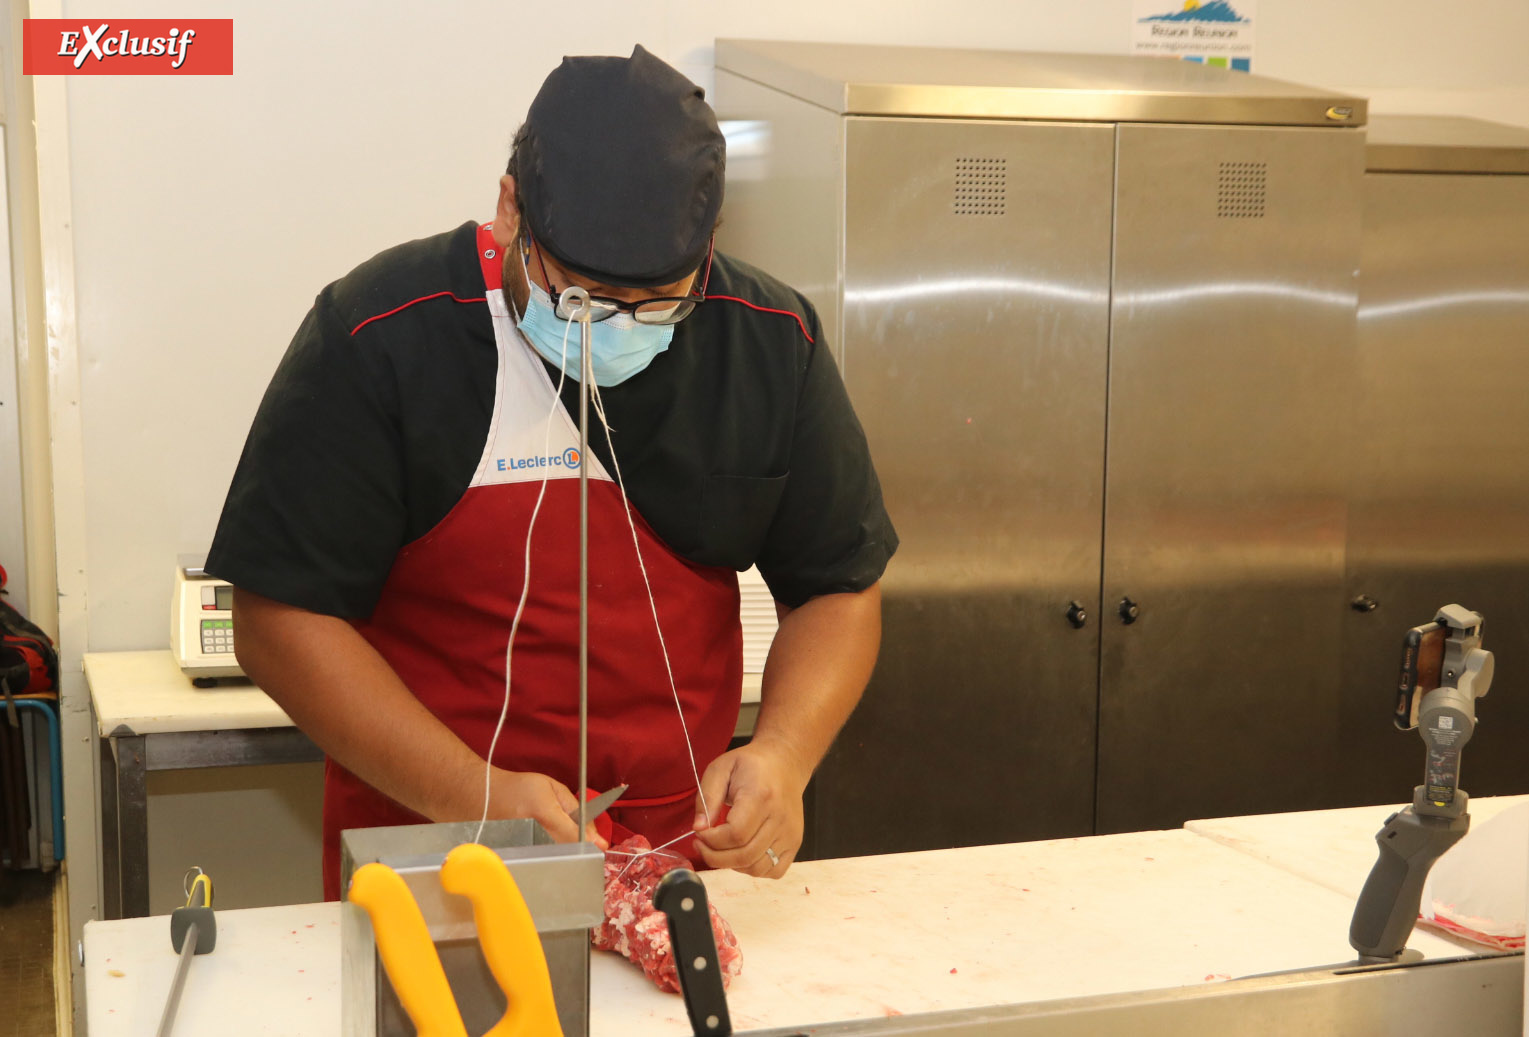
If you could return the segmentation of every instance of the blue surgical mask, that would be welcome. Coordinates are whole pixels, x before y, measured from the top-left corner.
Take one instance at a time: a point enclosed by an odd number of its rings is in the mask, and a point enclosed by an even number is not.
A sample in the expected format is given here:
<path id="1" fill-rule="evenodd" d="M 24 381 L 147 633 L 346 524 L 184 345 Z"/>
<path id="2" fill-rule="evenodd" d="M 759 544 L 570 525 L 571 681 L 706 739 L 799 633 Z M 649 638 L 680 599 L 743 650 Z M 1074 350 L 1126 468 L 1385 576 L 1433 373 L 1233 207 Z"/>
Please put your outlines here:
<path id="1" fill-rule="evenodd" d="M 647 368 L 658 355 L 668 349 L 674 332 L 674 325 L 654 325 L 638 323 L 629 313 L 617 313 L 602 321 L 591 324 L 591 367 L 595 384 L 602 388 L 620 384 Z M 578 379 L 581 368 L 582 330 L 578 322 L 563 321 L 556 316 L 550 295 L 527 276 L 530 293 L 525 313 L 519 316 L 518 327 L 538 354 L 555 367 L 564 363 L 566 338 L 566 365 L 562 368 L 568 376 Z"/>

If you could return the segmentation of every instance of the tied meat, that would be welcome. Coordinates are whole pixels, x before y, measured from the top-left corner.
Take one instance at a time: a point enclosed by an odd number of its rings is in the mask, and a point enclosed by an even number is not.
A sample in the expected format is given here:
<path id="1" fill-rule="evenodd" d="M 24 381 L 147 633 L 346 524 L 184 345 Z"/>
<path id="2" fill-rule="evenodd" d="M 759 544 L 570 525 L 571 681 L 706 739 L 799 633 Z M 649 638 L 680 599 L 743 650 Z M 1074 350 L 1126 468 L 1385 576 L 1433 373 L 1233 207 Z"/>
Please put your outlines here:
<path id="1" fill-rule="evenodd" d="M 643 836 L 634 836 L 614 847 L 606 856 L 605 869 L 604 922 L 592 931 L 592 944 L 597 949 L 617 952 L 639 966 L 661 991 L 679 993 L 679 983 L 666 916 L 652 905 L 655 890 L 664 873 L 690 864 L 681 856 L 665 851 L 638 857 L 631 856 L 652 849 Z M 735 936 L 714 905 L 708 904 L 724 989 L 742 969 L 742 955 Z"/>

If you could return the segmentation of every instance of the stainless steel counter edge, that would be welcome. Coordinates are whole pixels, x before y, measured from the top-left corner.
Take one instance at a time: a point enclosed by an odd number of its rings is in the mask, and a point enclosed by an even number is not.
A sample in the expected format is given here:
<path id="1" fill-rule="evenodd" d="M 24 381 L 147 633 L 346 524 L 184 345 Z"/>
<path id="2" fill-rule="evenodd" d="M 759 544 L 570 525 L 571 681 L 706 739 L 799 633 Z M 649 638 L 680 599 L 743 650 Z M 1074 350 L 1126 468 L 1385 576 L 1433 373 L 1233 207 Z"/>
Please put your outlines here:
<path id="1" fill-rule="evenodd" d="M 1529 175 L 1529 129 L 1460 115 L 1375 114 L 1367 129 L 1366 166 L 1369 173 L 1504 174 Z"/>
<path id="2" fill-rule="evenodd" d="M 1366 148 L 1366 173 L 1408 173 L 1486 175 L 1529 175 L 1529 149 L 1505 147 L 1457 146 L 1419 144 L 1378 143 L 1370 140 Z"/>
<path id="3" fill-rule="evenodd" d="M 1134 1037 L 1175 1037 L 1187 1033 L 1212 1033 L 1227 1037 L 1304 1036 L 1315 1033 L 1517 1033 L 1523 1005 L 1524 959 L 1521 953 L 1356 971 L 1335 968 L 1244 979 L 1188 987 L 867 1020 L 746 1032 L 746 1037 L 895 1037 L 949 1035 L 993 1037 L 1090 1037 L 1102 1033 L 1130 1033 Z"/>
<path id="4" fill-rule="evenodd" d="M 1366 124 L 1368 100 L 1258 76 L 1155 59 L 1124 56 L 1008 53 L 996 51 L 765 43 L 754 41 L 717 39 L 715 67 L 840 114 L 859 115 L 1053 121 L 1138 122 L 1356 127 Z M 1012 65 L 1013 77 L 984 83 L 960 70 L 964 59 L 985 64 L 989 80 L 997 64 Z M 923 64 L 898 78 L 892 72 L 917 57 Z"/>

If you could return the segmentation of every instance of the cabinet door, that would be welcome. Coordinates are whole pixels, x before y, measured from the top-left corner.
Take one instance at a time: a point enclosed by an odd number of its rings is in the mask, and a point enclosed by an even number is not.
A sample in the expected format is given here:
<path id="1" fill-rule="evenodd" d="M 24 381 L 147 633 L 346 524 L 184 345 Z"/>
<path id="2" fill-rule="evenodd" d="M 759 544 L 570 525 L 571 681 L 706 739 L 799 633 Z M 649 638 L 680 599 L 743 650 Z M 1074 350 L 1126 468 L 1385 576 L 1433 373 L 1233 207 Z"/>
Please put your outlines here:
<path id="1" fill-rule="evenodd" d="M 1529 355 L 1529 175 L 1367 174 L 1360 296 L 1358 392 L 1351 422 L 1355 443 L 1348 553 L 1348 594 L 1374 599 L 1376 610 L 1346 616 L 1343 704 L 1344 790 L 1353 803 L 1400 802 L 1421 779 L 1425 751 L 1417 734 L 1396 732 L 1389 720 L 1404 630 L 1432 619 L 1438 607 L 1455 601 L 1486 616 L 1484 646 L 1496 654 L 1494 689 L 1478 706 L 1479 727 L 1462 758 L 1461 783 L 1473 796 L 1529 793 L 1529 698 L 1523 692 L 1529 677 Z"/>
<path id="2" fill-rule="evenodd" d="M 1346 511 L 1343 452 L 1353 377 L 1362 139 L 1346 129 L 1144 126 L 1119 128 L 1111 337 L 1100 698 L 1098 825 L 1101 832 L 1178 826 L 1190 818 L 1313 808 L 1331 801 L 1338 754 L 1338 699 Z M 1129 624 L 1115 611 L 1127 600 L 1137 609 Z"/>
<path id="3" fill-rule="evenodd" d="M 1109 126 L 853 118 L 846 120 L 842 362 L 849 391 L 866 431 L 902 546 L 884 579 L 884 635 L 878 668 L 863 700 L 819 772 L 815 792 L 815 852 L 829 856 L 1086 834 L 1093 825 L 1099 582 L 1113 135 Z M 1075 600 L 1088 616 L 1076 629 L 1066 615 Z"/>

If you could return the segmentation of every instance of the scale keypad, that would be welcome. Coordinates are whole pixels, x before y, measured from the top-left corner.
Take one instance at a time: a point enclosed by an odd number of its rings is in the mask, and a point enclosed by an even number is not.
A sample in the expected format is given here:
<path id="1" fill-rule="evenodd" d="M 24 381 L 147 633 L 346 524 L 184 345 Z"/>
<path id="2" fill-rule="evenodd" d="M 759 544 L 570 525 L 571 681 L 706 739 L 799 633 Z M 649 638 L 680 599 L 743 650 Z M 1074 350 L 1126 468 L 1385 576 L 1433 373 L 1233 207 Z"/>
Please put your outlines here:
<path id="1" fill-rule="evenodd" d="M 232 619 L 202 619 L 201 624 L 201 639 L 203 654 L 234 654 Z"/>

